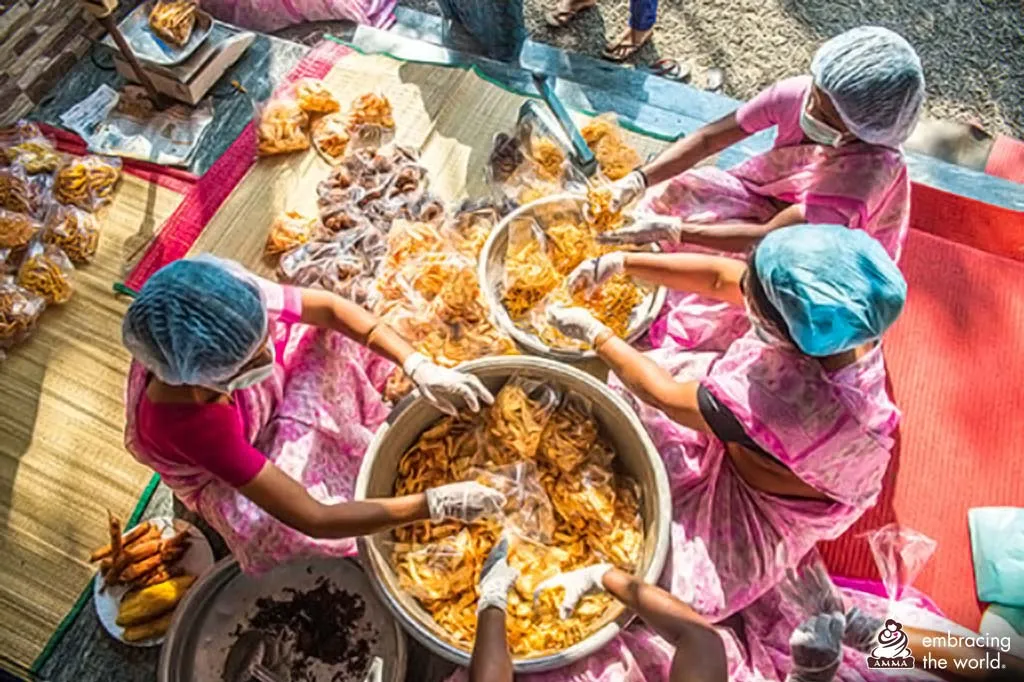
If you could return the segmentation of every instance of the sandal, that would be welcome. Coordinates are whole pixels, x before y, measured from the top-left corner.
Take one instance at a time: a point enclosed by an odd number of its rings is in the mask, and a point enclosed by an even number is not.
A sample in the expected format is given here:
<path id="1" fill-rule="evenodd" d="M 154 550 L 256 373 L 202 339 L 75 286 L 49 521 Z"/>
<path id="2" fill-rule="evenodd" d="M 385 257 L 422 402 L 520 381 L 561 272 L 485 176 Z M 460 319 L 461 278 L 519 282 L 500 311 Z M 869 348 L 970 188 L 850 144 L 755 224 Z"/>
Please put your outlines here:
<path id="1" fill-rule="evenodd" d="M 635 55 L 650 39 L 654 31 L 647 31 L 638 43 L 633 43 L 634 29 L 627 29 L 614 44 L 610 44 L 606 46 L 602 54 L 603 58 L 613 62 L 620 63 L 626 61 Z"/>
<path id="2" fill-rule="evenodd" d="M 689 65 L 683 65 L 673 59 L 667 58 L 663 58 L 656 61 L 651 65 L 638 68 L 652 75 L 679 82 L 685 81 L 689 79 L 691 72 Z"/>
<path id="3" fill-rule="evenodd" d="M 545 11 L 544 16 L 545 22 L 550 26 L 554 28 L 563 28 L 567 26 L 576 15 L 585 10 L 596 6 L 597 0 L 558 0 L 554 8 L 551 8 Z"/>

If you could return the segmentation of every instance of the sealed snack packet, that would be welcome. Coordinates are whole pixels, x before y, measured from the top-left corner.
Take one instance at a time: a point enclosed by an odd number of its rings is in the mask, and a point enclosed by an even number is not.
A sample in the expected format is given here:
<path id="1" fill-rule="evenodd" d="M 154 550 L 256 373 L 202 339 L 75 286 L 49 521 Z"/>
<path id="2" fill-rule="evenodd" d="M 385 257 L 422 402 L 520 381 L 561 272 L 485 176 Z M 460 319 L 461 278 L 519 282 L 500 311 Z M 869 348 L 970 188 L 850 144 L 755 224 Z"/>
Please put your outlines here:
<path id="1" fill-rule="evenodd" d="M 63 161 L 63 156 L 54 147 L 50 140 L 43 136 L 34 125 L 27 124 L 20 134 L 13 138 L 9 145 L 0 142 L 0 147 L 3 151 L 3 156 L 11 166 L 19 167 L 28 174 L 49 173 L 55 171 Z"/>
<path id="2" fill-rule="evenodd" d="M 532 460 L 536 457 L 543 432 L 560 400 L 559 394 L 550 385 L 521 376 L 514 376 L 508 380 L 495 397 L 495 403 L 488 412 L 487 435 L 492 447 L 504 456 L 495 459 L 498 464 L 520 460 Z"/>
<path id="3" fill-rule="evenodd" d="M 332 165 L 340 162 L 348 148 L 351 138 L 348 128 L 348 117 L 339 113 L 333 113 L 324 116 L 313 122 L 311 129 L 312 140 L 319 154 Z"/>
<path id="4" fill-rule="evenodd" d="M 597 159 L 600 170 L 605 177 L 613 181 L 623 178 L 642 164 L 642 159 L 637 151 L 625 141 L 625 137 L 613 114 L 607 113 L 595 118 L 581 128 L 580 132 Z"/>
<path id="5" fill-rule="evenodd" d="M 295 97 L 299 107 L 308 114 L 328 114 L 339 111 L 340 104 L 322 80 L 313 78 L 303 78 L 295 83 L 294 87 Z"/>
<path id="6" fill-rule="evenodd" d="M 74 206 L 59 206 L 53 210 L 48 218 L 43 236 L 44 242 L 61 248 L 74 264 L 81 265 L 92 261 L 98 248 L 101 223 L 99 218 Z"/>
<path id="7" fill-rule="evenodd" d="M 0 170 L 0 208 L 31 216 L 38 216 L 43 206 L 43 198 L 39 185 L 31 182 L 24 170 L 19 167 L 11 167 Z"/>
<path id="8" fill-rule="evenodd" d="M 287 211 L 278 215 L 269 230 L 265 247 L 265 254 L 269 256 L 279 255 L 306 243 L 310 240 L 319 221 L 317 217 L 306 216 L 297 211 Z"/>
<path id="9" fill-rule="evenodd" d="M 38 221 L 23 213 L 0 209 L 0 249 L 18 249 L 26 246 L 39 232 L 42 226 Z"/>
<path id="10" fill-rule="evenodd" d="M 309 148 L 310 143 L 307 133 L 309 122 L 308 116 L 294 99 L 281 97 L 269 100 L 259 109 L 257 130 L 258 142 L 258 151 L 260 155 L 273 155 L 305 150 Z"/>
<path id="11" fill-rule="evenodd" d="M 113 192 L 121 176 L 122 165 L 120 159 L 92 156 L 70 158 L 57 171 L 54 177 L 53 194 L 55 199 L 64 205 L 73 205 L 88 211 L 94 211 L 111 201 Z"/>
<path id="12" fill-rule="evenodd" d="M 374 93 L 365 93 L 353 101 L 348 112 L 348 131 L 360 145 L 380 146 L 390 141 L 394 134 L 396 125 L 393 116 L 391 103 L 385 96 Z"/>
<path id="13" fill-rule="evenodd" d="M 69 300 L 73 292 L 73 278 L 74 268 L 68 256 L 58 247 L 35 242 L 29 246 L 24 260 L 18 269 L 17 284 L 43 298 L 48 305 L 60 304 Z"/>
<path id="14" fill-rule="evenodd" d="M 12 277 L 2 277 L 0 281 L 0 360 L 4 359 L 5 351 L 21 342 L 31 334 L 46 304 L 43 298 L 16 284 Z"/>

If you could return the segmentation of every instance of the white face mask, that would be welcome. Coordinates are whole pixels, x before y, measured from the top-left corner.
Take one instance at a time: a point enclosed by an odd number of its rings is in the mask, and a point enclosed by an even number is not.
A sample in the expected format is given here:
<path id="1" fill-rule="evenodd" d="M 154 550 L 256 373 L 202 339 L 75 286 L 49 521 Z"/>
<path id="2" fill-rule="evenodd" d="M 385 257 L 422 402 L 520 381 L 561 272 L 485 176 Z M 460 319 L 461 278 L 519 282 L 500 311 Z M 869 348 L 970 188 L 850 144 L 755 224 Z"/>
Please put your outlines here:
<path id="1" fill-rule="evenodd" d="M 759 316 L 754 313 L 745 299 L 744 303 L 747 317 L 752 329 L 759 340 L 768 345 L 784 347 L 790 347 L 789 343 L 768 329 Z"/>
<path id="2" fill-rule="evenodd" d="M 811 116 L 808 112 L 810 101 L 810 92 L 805 99 L 800 113 L 799 124 L 805 135 L 814 142 L 823 145 L 837 147 L 843 143 L 845 134 Z"/>
<path id="3" fill-rule="evenodd" d="M 268 342 L 270 357 L 270 362 L 246 371 L 236 376 L 223 385 L 215 387 L 222 392 L 229 393 L 251 387 L 265 381 L 273 375 L 276 358 L 276 352 L 273 342 Z"/>

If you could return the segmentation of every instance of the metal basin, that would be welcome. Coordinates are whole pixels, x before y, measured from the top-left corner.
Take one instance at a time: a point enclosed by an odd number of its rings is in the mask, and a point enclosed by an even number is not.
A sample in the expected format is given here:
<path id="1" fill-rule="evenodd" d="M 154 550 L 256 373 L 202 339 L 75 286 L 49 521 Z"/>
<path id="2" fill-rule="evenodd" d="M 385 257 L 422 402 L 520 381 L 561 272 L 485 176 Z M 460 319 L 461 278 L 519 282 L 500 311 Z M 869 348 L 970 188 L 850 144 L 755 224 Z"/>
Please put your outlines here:
<path id="1" fill-rule="evenodd" d="M 584 197 L 572 194 L 562 194 L 540 199 L 520 207 L 505 217 L 492 231 L 481 251 L 478 266 L 478 275 L 483 295 L 496 325 L 511 336 L 520 347 L 529 354 L 571 362 L 575 362 L 596 357 L 595 351 L 551 348 L 535 335 L 518 327 L 510 317 L 504 305 L 502 295 L 505 259 L 509 234 L 509 226 L 518 219 L 531 216 L 540 208 L 573 214 L 582 220 L 582 211 L 586 201 Z M 632 342 L 641 337 L 655 320 L 664 304 L 667 292 L 664 287 L 659 286 L 648 294 L 635 308 L 631 317 L 626 340 Z M 537 222 L 544 229 L 543 221 L 538 218 Z"/>
<path id="2" fill-rule="evenodd" d="M 647 582 L 655 582 L 662 572 L 669 544 L 670 496 L 665 469 L 657 451 L 632 409 L 602 383 L 584 372 L 555 361 L 525 356 L 505 356 L 480 359 L 463 364 L 460 368 L 474 373 L 495 393 L 513 374 L 541 380 L 560 390 L 573 392 L 590 401 L 604 436 L 610 439 L 625 470 L 638 481 L 642 492 L 640 504 L 644 522 L 644 549 L 638 574 Z M 355 490 L 355 499 L 392 496 L 399 459 L 420 435 L 440 417 L 441 413 L 414 393 L 401 402 L 377 432 L 363 459 Z M 384 603 L 408 632 L 432 652 L 462 666 L 468 665 L 471 652 L 451 640 L 414 598 L 401 589 L 386 546 L 391 535 L 360 538 L 360 552 L 371 583 Z M 584 640 L 561 651 L 514 659 L 516 673 L 530 673 L 558 668 L 589 655 L 609 642 L 632 618 L 620 608 L 609 615 L 608 622 Z"/>

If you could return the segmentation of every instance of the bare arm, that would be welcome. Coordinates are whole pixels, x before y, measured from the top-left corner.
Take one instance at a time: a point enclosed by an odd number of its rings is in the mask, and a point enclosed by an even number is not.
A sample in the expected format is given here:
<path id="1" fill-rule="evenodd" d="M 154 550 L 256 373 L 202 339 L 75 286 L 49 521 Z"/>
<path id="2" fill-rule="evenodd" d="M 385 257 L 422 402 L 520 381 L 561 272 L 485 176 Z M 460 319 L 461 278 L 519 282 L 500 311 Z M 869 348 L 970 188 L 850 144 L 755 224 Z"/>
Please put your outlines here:
<path id="1" fill-rule="evenodd" d="M 660 636 L 675 646 L 676 650 L 671 667 L 670 682 L 726 682 L 728 668 L 724 645 L 715 629 L 699 614 L 689 606 L 665 591 L 653 585 L 645 584 L 640 580 L 614 567 L 602 576 L 603 587 L 627 607 L 638 615 Z"/>
<path id="2" fill-rule="evenodd" d="M 369 535 L 430 517 L 425 493 L 392 498 L 385 498 L 326 505 L 317 501 L 297 482 L 268 460 L 253 480 L 238 489 L 242 494 L 281 522 L 313 538 L 333 539 Z"/>
<path id="3" fill-rule="evenodd" d="M 625 272 L 637 279 L 677 290 L 695 293 L 738 305 L 743 305 L 743 295 L 740 288 L 740 282 L 746 270 L 745 263 L 732 258 L 699 254 L 673 253 L 627 253 L 623 259 Z"/>
<path id="4" fill-rule="evenodd" d="M 666 149 L 653 160 L 642 168 L 649 185 L 652 186 L 677 175 L 693 167 L 703 160 L 721 151 L 727 147 L 749 136 L 738 124 L 735 111 L 719 119 L 700 128 L 692 134 L 679 139 Z"/>
<path id="5" fill-rule="evenodd" d="M 383 323 L 374 315 L 353 302 L 326 291 L 310 289 L 302 289 L 302 322 L 311 325 L 336 330 L 399 365 L 415 350 L 398 333 Z"/>
<path id="6" fill-rule="evenodd" d="M 800 224 L 806 222 L 804 205 L 794 204 L 788 206 L 777 213 L 767 223 L 742 222 L 738 221 L 712 224 L 683 223 L 680 238 L 682 242 L 701 246 L 724 252 L 742 253 L 748 250 L 773 230 L 792 225 Z"/>
<path id="7" fill-rule="evenodd" d="M 513 665 L 507 642 L 506 612 L 499 608 L 487 608 L 478 613 L 477 631 L 469 667 L 468 676 L 470 682 L 512 682 L 514 675 Z"/>

